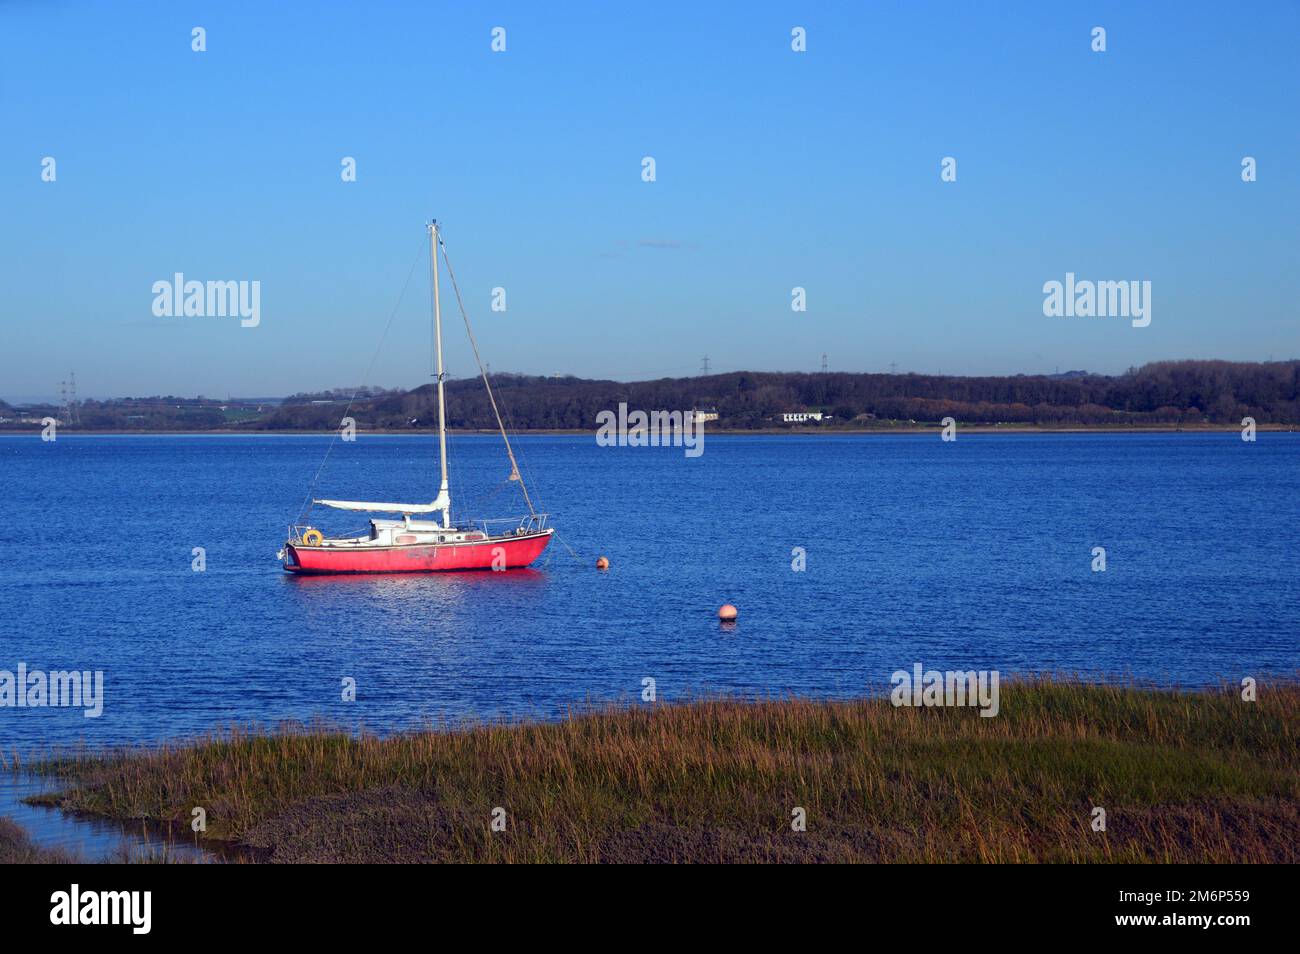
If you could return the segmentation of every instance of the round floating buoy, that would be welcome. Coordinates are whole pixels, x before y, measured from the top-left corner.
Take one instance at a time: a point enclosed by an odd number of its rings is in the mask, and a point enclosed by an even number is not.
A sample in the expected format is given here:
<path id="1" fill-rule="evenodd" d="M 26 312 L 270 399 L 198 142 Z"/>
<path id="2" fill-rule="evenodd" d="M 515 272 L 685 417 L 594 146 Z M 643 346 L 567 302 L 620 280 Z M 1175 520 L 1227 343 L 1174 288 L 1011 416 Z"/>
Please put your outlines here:
<path id="1" fill-rule="evenodd" d="M 737 619 L 738 612 L 737 608 L 731 604 L 724 604 L 718 611 L 718 618 L 724 622 L 733 622 Z"/>
<path id="2" fill-rule="evenodd" d="M 609 560 L 604 556 L 600 556 L 596 562 L 596 568 L 600 570 L 607 570 L 609 566 Z"/>
<path id="3" fill-rule="evenodd" d="M 323 535 L 318 529 L 308 529 L 302 536 L 302 544 L 309 546 L 319 546 L 323 541 Z"/>

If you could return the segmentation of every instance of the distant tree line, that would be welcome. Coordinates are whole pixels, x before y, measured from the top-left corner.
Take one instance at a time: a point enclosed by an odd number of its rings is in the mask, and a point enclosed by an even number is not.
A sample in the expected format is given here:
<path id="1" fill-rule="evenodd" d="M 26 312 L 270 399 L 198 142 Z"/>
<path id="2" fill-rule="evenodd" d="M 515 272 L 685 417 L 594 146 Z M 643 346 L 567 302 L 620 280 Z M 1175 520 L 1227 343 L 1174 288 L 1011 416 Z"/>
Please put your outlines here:
<path id="1" fill-rule="evenodd" d="M 358 388 L 337 388 L 319 392 L 307 392 L 293 394 L 283 400 L 284 405 L 310 404 L 314 402 L 334 402 L 341 401 L 346 402 L 354 398 L 358 400 L 368 400 L 386 395 L 404 393 L 399 389 L 387 389 L 382 387 L 365 386 Z"/>
<path id="2" fill-rule="evenodd" d="M 508 426 L 517 429 L 594 429 L 598 413 L 626 401 L 630 408 L 678 410 L 716 408 L 722 426 L 744 428 L 780 426 L 783 412 L 814 409 L 832 415 L 836 424 L 931 423 L 950 415 L 962 423 L 1009 423 L 1047 425 L 1239 424 L 1245 415 L 1261 423 L 1300 423 L 1300 361 L 1257 363 L 1214 361 L 1163 361 L 1149 364 L 1118 376 L 1095 375 L 983 377 L 894 374 L 748 372 L 628 383 L 614 381 L 504 374 L 492 378 Z M 414 390 L 356 401 L 349 412 L 359 426 L 381 428 L 426 428 L 436 425 L 436 392 L 431 384 Z M 480 380 L 468 377 L 447 382 L 449 427 L 482 430 L 496 425 Z M 248 426 L 261 429 L 329 429 L 337 426 L 341 411 L 334 405 L 284 406 Z"/>
<path id="3" fill-rule="evenodd" d="M 181 397 L 169 396 L 129 397 L 104 400 L 86 399 L 76 403 L 76 430 L 209 430 L 223 428 L 241 416 L 240 411 L 223 411 L 221 402 L 204 397 Z M 14 408 L 5 405 L 0 408 L 0 416 L 12 419 L 16 417 L 38 418 L 51 417 L 63 421 L 69 416 L 58 404 L 35 404 Z M 265 411 L 279 404 L 275 402 L 262 405 Z M 254 409 L 248 409 L 242 416 L 256 416 Z"/>
<path id="4" fill-rule="evenodd" d="M 1064 375 L 985 377 L 891 374 L 749 372 L 636 382 L 499 374 L 491 379 L 510 429 L 595 429 L 598 413 L 626 402 L 631 410 L 717 409 L 720 426 L 736 428 L 781 427 L 784 412 L 814 410 L 832 416 L 824 426 L 887 426 L 912 423 L 929 424 L 950 416 L 964 424 L 1018 424 L 1062 426 L 1237 424 L 1248 415 L 1261 424 L 1300 424 L 1300 362 L 1162 361 L 1113 376 L 1074 372 Z M 220 403 L 204 398 L 151 397 L 78 402 L 79 429 L 124 430 L 329 430 L 337 428 L 345 411 L 363 428 L 424 429 L 436 426 L 436 392 L 431 384 L 409 391 L 364 388 L 353 401 L 354 388 L 297 394 L 278 404 L 254 401 Z M 491 429 L 496 424 L 480 379 L 464 378 L 447 382 L 449 426 L 459 429 Z M 12 407 L 0 402 L 0 417 L 59 416 L 57 405 Z"/>

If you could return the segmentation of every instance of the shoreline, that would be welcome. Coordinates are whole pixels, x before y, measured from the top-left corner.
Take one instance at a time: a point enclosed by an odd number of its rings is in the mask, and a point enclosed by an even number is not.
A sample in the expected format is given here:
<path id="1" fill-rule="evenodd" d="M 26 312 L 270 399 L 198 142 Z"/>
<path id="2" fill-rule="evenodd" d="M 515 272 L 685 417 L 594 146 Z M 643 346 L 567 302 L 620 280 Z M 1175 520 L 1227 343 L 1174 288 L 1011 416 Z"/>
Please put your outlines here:
<path id="1" fill-rule="evenodd" d="M 234 846 L 240 860 L 275 862 L 1059 862 L 1298 862 L 1300 851 L 1300 680 L 1260 684 L 1257 701 L 1243 701 L 1235 685 L 1190 691 L 1041 678 L 1004 682 L 999 715 L 984 719 L 977 708 L 895 708 L 888 699 L 755 701 L 720 699 L 597 708 L 552 721 L 498 722 L 375 737 L 318 726 L 263 733 L 236 730 L 162 748 L 65 755 L 31 767 L 64 786 L 30 803 L 111 819 L 143 819 L 162 825 L 187 825 L 194 806 L 205 807 L 209 847 Z M 1107 812 L 1105 832 L 1091 826 L 1097 805 Z"/>
<path id="2" fill-rule="evenodd" d="M 1171 426 L 1114 426 L 1068 427 L 970 425 L 958 427 L 958 434 L 990 435 L 995 434 L 1135 434 L 1240 434 L 1241 428 L 1235 425 Z M 749 429 L 705 428 L 704 435 L 727 436 L 874 436 L 933 434 L 941 430 L 941 424 L 892 428 L 781 428 Z M 337 430 L 246 430 L 225 428 L 205 430 L 88 430 L 61 428 L 60 436 L 214 436 L 218 437 L 239 436 L 275 437 L 294 436 L 334 436 Z M 596 429 L 527 429 L 508 432 L 512 436 L 594 436 Z M 437 436 L 434 430 L 358 428 L 359 435 L 428 437 Z M 1258 424 L 1256 432 L 1293 433 L 1300 431 L 1300 424 Z M 0 428 L 0 436 L 40 436 L 41 428 L 24 429 Z M 500 434 L 496 429 L 449 429 L 447 434 L 466 436 Z"/>

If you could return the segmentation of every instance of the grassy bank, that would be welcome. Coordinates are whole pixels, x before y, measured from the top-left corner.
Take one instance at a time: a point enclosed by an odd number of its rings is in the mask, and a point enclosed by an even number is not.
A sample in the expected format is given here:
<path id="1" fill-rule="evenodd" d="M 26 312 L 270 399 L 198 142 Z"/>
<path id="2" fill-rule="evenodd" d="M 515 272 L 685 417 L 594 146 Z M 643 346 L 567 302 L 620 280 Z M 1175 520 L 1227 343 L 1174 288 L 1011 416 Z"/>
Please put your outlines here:
<path id="1" fill-rule="evenodd" d="M 188 824 L 194 806 L 207 810 L 208 837 L 239 843 L 271 861 L 814 861 L 1183 862 L 1300 861 L 1300 684 L 1264 686 L 1256 703 L 1242 702 L 1236 691 L 1179 693 L 1057 682 L 1003 685 L 1000 716 L 982 719 L 975 709 L 894 709 L 887 700 L 749 702 L 719 701 L 605 710 L 551 723 L 495 725 L 362 739 L 323 729 L 232 735 L 163 750 L 65 758 L 42 767 L 67 779 L 70 787 L 45 802 L 116 818 L 144 818 Z M 1092 831 L 1094 805 L 1106 810 L 1106 832 Z M 806 810 L 807 831 L 792 831 L 792 810 Z M 506 809 L 506 831 L 491 830 L 492 811 Z"/>
<path id="2" fill-rule="evenodd" d="M 72 863 L 78 860 L 71 854 L 60 849 L 43 848 L 34 844 L 23 829 L 8 818 L 0 817 L 0 864 L 59 864 Z"/>

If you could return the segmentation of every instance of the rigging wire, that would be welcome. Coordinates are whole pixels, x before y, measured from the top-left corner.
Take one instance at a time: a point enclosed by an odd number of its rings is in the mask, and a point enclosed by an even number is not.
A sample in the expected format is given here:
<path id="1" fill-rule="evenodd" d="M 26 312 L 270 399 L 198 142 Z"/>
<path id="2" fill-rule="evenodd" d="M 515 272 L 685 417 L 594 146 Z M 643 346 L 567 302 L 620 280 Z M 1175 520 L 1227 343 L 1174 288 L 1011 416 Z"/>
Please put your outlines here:
<path id="1" fill-rule="evenodd" d="M 459 309 L 463 319 L 474 356 L 486 388 L 493 411 L 511 463 L 513 477 L 517 478 L 527 506 L 531 515 L 536 516 L 536 511 L 529 496 L 528 491 L 512 448 L 485 368 L 478 349 L 453 269 L 446 251 L 445 243 L 439 231 L 438 243 L 441 247 L 442 256 L 447 268 Z"/>
<path id="2" fill-rule="evenodd" d="M 535 478 L 524 449 L 525 444 L 521 443 L 518 457 L 521 463 L 521 484 L 523 472 L 527 472 L 528 483 L 532 485 L 541 503 L 541 495 L 538 491 L 539 483 Z M 518 433 L 518 428 L 514 425 L 512 416 L 509 411 L 509 407 L 503 404 L 503 411 L 509 430 Z"/>
<path id="3" fill-rule="evenodd" d="M 573 558 L 581 563 L 581 559 L 571 546 L 561 537 L 557 531 L 555 534 L 556 539 L 561 543 Z"/>
<path id="4" fill-rule="evenodd" d="M 519 445 L 517 454 L 521 485 L 523 485 L 526 477 L 527 485 L 533 486 L 533 494 L 544 512 L 546 508 L 542 502 L 543 493 L 540 489 L 540 483 L 536 478 L 525 450 L 526 440 Z M 501 413 L 504 417 L 507 431 L 514 432 L 518 436 L 519 430 L 515 425 L 508 405 L 503 400 L 500 404 Z"/>
<path id="5" fill-rule="evenodd" d="M 395 304 L 389 315 L 382 334 L 359 385 L 354 391 L 345 410 L 343 417 L 347 417 L 360 391 L 367 385 L 371 373 L 408 288 L 412 277 L 422 255 L 425 243 L 423 238 L 416 250 L 416 254 Z M 323 459 L 310 484 L 306 497 L 295 522 L 300 523 L 310 511 L 315 487 L 336 443 L 341 435 L 341 430 L 336 427 Z"/>

